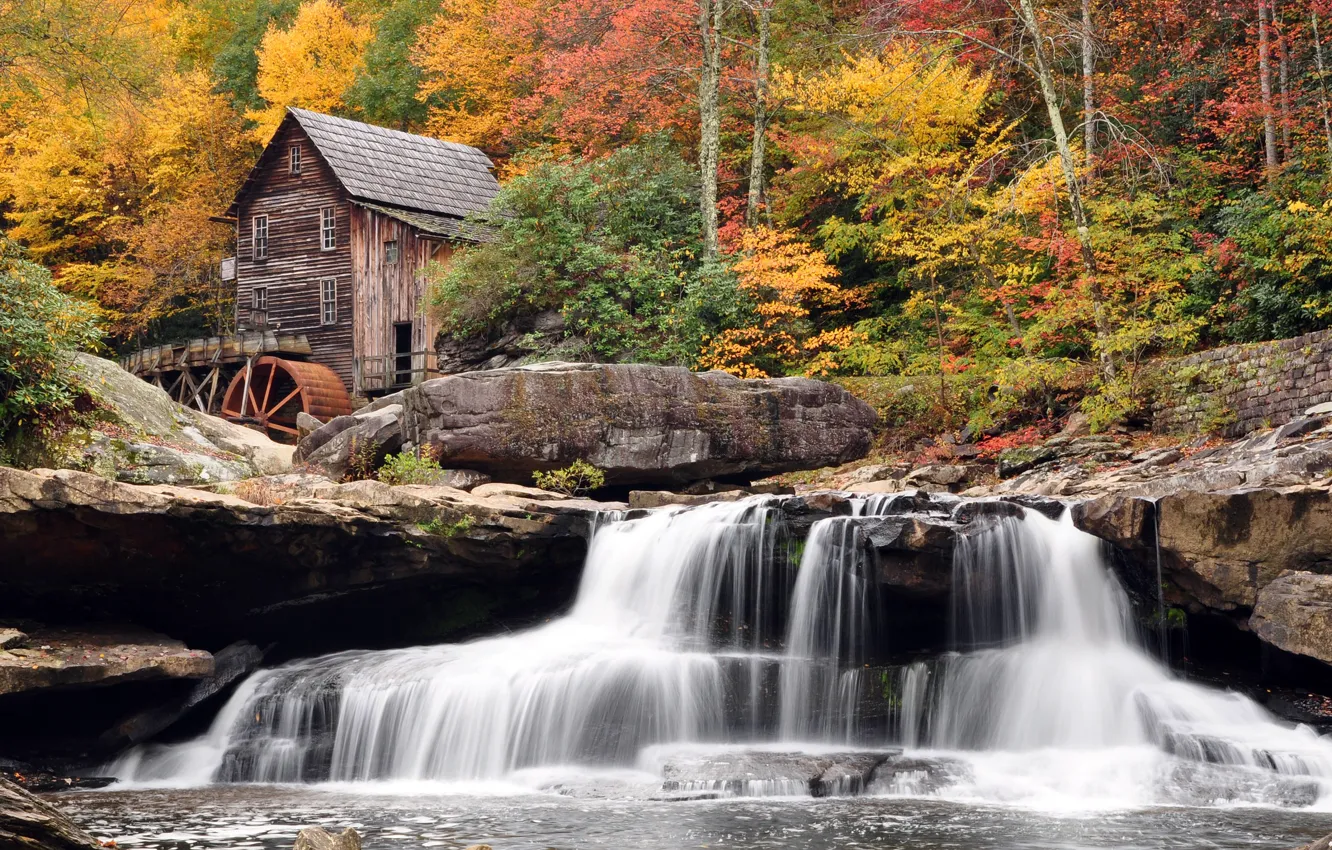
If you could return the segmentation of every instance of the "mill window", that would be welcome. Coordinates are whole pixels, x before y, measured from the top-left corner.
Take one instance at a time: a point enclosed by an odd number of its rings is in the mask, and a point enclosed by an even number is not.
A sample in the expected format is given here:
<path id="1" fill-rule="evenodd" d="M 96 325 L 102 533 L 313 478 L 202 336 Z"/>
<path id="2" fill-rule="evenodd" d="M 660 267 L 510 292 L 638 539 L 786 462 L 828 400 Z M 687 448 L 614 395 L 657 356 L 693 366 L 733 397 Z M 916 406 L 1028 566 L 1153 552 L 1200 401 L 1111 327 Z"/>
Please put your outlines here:
<path id="1" fill-rule="evenodd" d="M 298 145 L 292 145 L 289 149 L 289 173 L 292 175 L 301 175 L 302 159 L 301 147 Z"/>
<path id="2" fill-rule="evenodd" d="M 398 245 L 397 240 L 385 241 L 385 260 L 386 264 L 397 264 L 399 256 Z"/>
<path id="3" fill-rule="evenodd" d="M 337 323 L 337 279 L 328 278 L 320 281 L 321 293 L 321 324 L 326 325 L 332 325 Z"/>
<path id="4" fill-rule="evenodd" d="M 252 244 L 254 260 L 263 260 L 268 257 L 268 218 L 265 214 L 252 218 Z"/>
<path id="5" fill-rule="evenodd" d="M 336 220 L 334 207 L 323 207 L 321 211 L 321 249 L 325 251 L 334 250 L 336 246 Z"/>

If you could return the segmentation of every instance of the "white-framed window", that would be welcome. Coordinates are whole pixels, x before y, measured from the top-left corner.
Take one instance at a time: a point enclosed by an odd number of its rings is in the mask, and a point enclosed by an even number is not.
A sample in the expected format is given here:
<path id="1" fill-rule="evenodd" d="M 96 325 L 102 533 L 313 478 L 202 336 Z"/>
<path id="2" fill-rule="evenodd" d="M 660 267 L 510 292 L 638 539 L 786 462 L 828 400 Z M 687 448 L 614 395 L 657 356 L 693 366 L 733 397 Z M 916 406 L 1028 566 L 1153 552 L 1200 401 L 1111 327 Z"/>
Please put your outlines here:
<path id="1" fill-rule="evenodd" d="M 252 289 L 252 309 L 258 311 L 266 311 L 268 308 L 268 294 L 266 286 L 257 286 Z"/>
<path id="2" fill-rule="evenodd" d="M 289 147 L 289 173 L 292 175 L 300 175 L 302 166 L 302 153 L 300 144 L 294 144 Z"/>
<path id="3" fill-rule="evenodd" d="M 334 277 L 320 280 L 321 302 L 321 324 L 326 325 L 337 324 L 337 281 Z"/>
<path id="4" fill-rule="evenodd" d="M 336 249 L 336 220 L 335 207 L 321 207 L 320 216 L 321 250 L 327 251 Z"/>
<path id="5" fill-rule="evenodd" d="M 255 215 L 252 220 L 252 247 L 254 260 L 264 260 L 268 257 L 269 224 L 267 215 Z"/>
<path id="6" fill-rule="evenodd" d="M 399 257 L 398 240 L 389 240 L 384 243 L 385 251 L 385 264 L 397 264 Z"/>

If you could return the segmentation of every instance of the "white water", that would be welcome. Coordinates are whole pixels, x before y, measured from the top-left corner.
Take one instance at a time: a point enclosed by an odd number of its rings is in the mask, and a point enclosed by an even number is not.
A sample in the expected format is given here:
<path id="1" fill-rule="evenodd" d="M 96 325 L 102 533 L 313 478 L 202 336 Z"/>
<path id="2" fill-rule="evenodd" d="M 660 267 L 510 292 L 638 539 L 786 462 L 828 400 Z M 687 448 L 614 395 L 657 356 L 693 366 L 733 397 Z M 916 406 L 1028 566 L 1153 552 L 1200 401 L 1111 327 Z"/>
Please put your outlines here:
<path id="1" fill-rule="evenodd" d="M 954 559 L 954 641 L 962 652 L 906 668 L 898 681 L 902 699 L 901 738 L 907 745 L 954 753 L 970 765 L 972 777 L 954 793 L 987 799 L 1032 801 L 1044 805 L 1246 802 L 1267 803 L 1327 796 L 1332 772 L 1332 745 L 1307 728 L 1283 725 L 1247 697 L 1178 680 L 1135 641 L 1127 596 L 1103 561 L 1101 542 L 1075 528 L 1068 516 L 1056 522 L 1030 511 L 1024 519 L 1004 518 L 993 529 L 961 541 Z"/>
<path id="2" fill-rule="evenodd" d="M 854 515 L 816 522 L 794 575 L 784 567 L 781 511 L 768 499 L 669 511 L 601 526 L 593 538 L 576 602 L 568 616 L 528 632 L 467 643 L 378 652 L 345 652 L 258 672 L 238 688 L 205 737 L 185 744 L 132 751 L 115 765 L 115 774 L 129 781 L 201 784 L 213 781 L 502 782 L 571 766 L 601 770 L 655 770 L 657 755 L 672 746 L 756 746 L 813 752 L 835 744 L 902 745 L 948 766 L 943 783 L 927 763 L 875 776 L 879 794 L 929 794 L 1054 808 L 1234 802 L 1305 805 L 1327 796 L 1332 748 L 1310 730 L 1281 725 L 1248 698 L 1179 681 L 1138 646 L 1125 593 L 1104 563 L 1098 540 L 1035 513 L 1001 519 L 959 543 L 954 564 L 953 636 L 958 652 L 900 671 L 894 731 L 882 741 L 866 740 L 857 711 L 873 644 L 875 565 L 864 544 L 862 525 L 893 509 L 892 498 L 854 503 Z"/>

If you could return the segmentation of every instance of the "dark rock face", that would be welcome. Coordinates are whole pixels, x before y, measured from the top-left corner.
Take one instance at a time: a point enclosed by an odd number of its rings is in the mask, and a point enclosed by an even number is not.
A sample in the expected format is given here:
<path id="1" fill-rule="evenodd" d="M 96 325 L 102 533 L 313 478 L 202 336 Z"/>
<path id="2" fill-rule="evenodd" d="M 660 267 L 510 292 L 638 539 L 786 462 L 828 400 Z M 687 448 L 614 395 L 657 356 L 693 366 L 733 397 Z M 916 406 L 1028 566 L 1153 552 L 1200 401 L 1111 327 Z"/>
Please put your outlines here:
<path id="1" fill-rule="evenodd" d="M 130 622 L 181 638 L 193 646 L 220 647 L 237 640 L 280 641 L 293 652 L 436 641 L 558 609 L 572 594 L 582 565 L 590 522 L 604 505 L 575 500 L 540 501 L 507 495 L 481 499 L 448 487 L 394 487 L 367 481 L 339 485 L 309 475 L 253 479 L 247 492 L 263 490 L 263 505 L 229 495 L 166 486 L 136 487 L 73 471 L 0 470 L 0 618 L 33 618 L 53 624 L 105 621 Z"/>
<path id="2" fill-rule="evenodd" d="M 1080 528 L 1106 539 L 1133 557 L 1146 569 L 1155 570 L 1159 528 L 1159 550 L 1163 571 L 1174 584 L 1180 600 L 1220 611 L 1245 611 L 1255 605 L 1260 590 L 1286 570 L 1323 571 L 1332 559 L 1332 495 L 1325 487 L 1310 485 L 1296 488 L 1236 490 L 1219 492 L 1183 490 L 1152 500 L 1120 495 L 1104 496 L 1075 506 L 1073 519 Z"/>
<path id="3" fill-rule="evenodd" d="M 5 780 L 0 779 L 0 847 L 28 850 L 83 850 L 100 847 L 100 842 L 75 824 L 57 809 Z"/>
<path id="4" fill-rule="evenodd" d="M 547 363 L 533 366 L 469 373 L 432 380 L 404 392 L 402 432 L 405 444 L 439 446 L 443 465 L 480 469 L 500 479 L 527 483 L 534 471 L 556 469 L 581 458 L 605 470 L 609 485 L 670 485 L 712 478 L 755 478 L 777 473 L 840 464 L 863 456 L 868 452 L 875 415 L 870 407 L 835 385 L 807 379 L 742 380 L 717 371 L 698 375 L 676 367 Z"/>
<path id="5" fill-rule="evenodd" d="M 1260 589 L 1249 625 L 1261 640 L 1284 651 L 1313 658 L 1326 663 L 1332 663 L 1332 576 L 1319 575 L 1307 572 L 1287 571 Z"/>

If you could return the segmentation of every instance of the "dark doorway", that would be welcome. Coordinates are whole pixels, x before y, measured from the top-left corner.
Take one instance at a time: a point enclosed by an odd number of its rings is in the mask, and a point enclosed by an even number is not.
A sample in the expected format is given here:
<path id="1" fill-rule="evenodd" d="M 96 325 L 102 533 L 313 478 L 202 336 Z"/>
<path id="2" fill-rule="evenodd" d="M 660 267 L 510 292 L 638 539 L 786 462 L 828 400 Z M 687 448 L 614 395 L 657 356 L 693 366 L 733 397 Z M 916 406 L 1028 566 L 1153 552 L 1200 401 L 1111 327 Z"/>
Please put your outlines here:
<path id="1" fill-rule="evenodd" d="M 394 341 L 395 365 L 394 386 L 410 385 L 412 378 L 412 339 L 413 323 L 394 323 Z"/>

